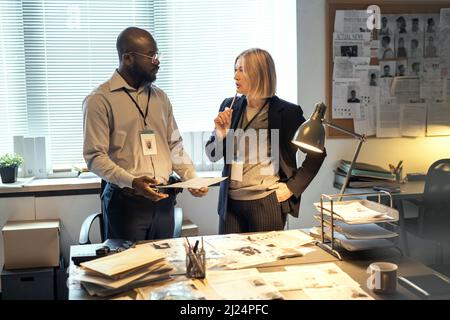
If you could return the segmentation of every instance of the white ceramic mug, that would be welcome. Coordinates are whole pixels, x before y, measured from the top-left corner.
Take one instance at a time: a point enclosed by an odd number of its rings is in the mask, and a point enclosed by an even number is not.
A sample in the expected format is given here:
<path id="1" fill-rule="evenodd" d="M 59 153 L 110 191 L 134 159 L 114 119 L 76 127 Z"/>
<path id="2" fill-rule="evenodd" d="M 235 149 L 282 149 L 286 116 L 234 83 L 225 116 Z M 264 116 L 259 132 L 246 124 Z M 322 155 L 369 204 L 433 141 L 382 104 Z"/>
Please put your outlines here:
<path id="1" fill-rule="evenodd" d="M 367 272 L 370 276 L 367 282 L 367 287 L 376 293 L 385 294 L 395 293 L 397 286 L 397 272 L 398 266 L 395 264 L 387 262 L 376 262 L 371 264 L 368 268 Z"/>

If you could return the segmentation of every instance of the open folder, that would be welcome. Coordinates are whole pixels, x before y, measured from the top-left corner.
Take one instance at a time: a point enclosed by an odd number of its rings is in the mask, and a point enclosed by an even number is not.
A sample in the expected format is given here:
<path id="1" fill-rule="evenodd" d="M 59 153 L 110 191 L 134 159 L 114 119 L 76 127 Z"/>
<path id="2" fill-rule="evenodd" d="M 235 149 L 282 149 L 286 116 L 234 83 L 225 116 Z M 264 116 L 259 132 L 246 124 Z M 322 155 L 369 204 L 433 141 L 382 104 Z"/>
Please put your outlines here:
<path id="1" fill-rule="evenodd" d="M 211 185 L 216 184 L 228 178 L 226 177 L 210 177 L 212 178 L 204 177 L 198 177 L 189 180 L 172 184 L 168 185 L 158 185 L 157 187 L 158 189 L 167 188 L 188 188 L 199 189 L 203 187 L 207 187 Z"/>

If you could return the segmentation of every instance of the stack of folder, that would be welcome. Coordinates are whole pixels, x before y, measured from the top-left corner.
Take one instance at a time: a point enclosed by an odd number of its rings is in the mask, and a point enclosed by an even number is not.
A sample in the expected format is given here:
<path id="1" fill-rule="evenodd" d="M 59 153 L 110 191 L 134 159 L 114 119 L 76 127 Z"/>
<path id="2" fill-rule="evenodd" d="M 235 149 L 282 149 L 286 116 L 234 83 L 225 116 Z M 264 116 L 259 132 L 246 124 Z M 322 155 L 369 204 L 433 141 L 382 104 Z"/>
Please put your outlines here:
<path id="1" fill-rule="evenodd" d="M 389 186 L 395 189 L 399 187 L 399 185 L 394 174 L 388 170 L 376 165 L 368 164 L 369 163 L 356 162 L 352 169 L 351 175 L 346 188 L 370 188 L 382 185 L 385 186 Z M 350 168 L 350 162 L 342 159 L 335 171 L 334 182 L 334 186 L 337 188 L 341 188 L 345 180 L 345 178 Z"/>
<path id="2" fill-rule="evenodd" d="M 174 270 L 173 266 L 166 260 L 165 256 L 153 248 L 151 244 L 141 244 L 127 250 L 90 261 L 81 263 L 81 267 L 74 276 L 74 279 L 79 280 L 89 294 L 103 297 L 116 294 L 157 281 L 169 279 Z"/>

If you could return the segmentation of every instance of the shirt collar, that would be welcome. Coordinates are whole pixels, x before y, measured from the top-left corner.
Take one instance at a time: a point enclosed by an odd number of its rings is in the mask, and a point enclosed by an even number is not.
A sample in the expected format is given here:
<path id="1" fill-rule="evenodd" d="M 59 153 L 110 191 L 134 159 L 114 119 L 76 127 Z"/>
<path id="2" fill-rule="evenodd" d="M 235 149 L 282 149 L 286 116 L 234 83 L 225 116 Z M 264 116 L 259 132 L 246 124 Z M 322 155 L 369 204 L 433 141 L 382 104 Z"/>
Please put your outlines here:
<path id="1" fill-rule="evenodd" d="M 147 86 L 142 86 L 137 89 L 139 90 L 137 90 L 129 85 L 116 69 L 109 81 L 110 90 L 111 92 L 115 91 L 120 90 L 124 88 L 131 92 L 138 92 L 138 94 L 142 92 Z"/>

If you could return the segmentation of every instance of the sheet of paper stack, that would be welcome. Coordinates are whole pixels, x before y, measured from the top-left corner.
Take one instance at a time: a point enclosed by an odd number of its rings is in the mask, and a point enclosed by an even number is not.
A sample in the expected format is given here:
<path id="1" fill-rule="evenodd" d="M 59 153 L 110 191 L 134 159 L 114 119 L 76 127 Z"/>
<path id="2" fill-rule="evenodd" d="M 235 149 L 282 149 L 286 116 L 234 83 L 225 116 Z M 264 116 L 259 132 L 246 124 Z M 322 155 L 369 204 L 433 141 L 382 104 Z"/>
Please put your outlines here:
<path id="1" fill-rule="evenodd" d="M 83 263 L 71 276 L 76 280 L 80 281 L 90 295 L 105 296 L 109 296 L 157 281 L 166 280 L 175 272 L 173 267 L 162 253 L 157 251 L 150 243 L 141 244 L 127 250 Z"/>

